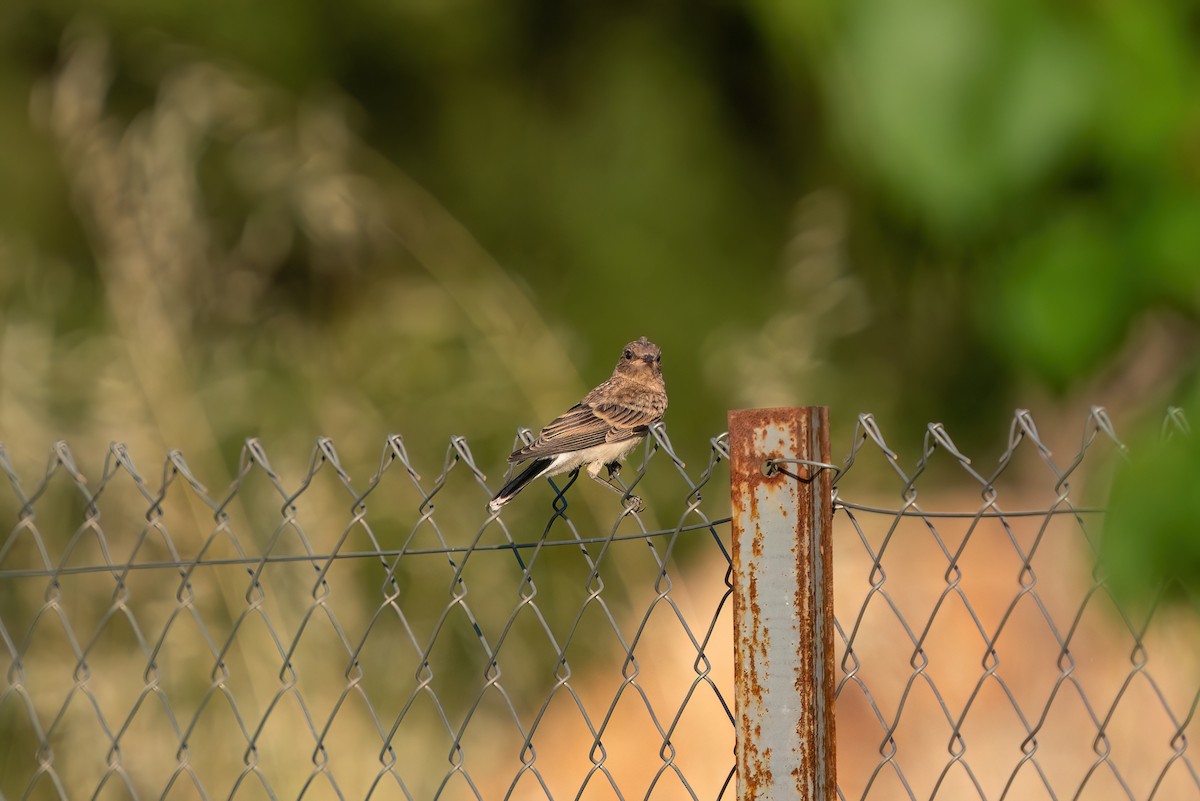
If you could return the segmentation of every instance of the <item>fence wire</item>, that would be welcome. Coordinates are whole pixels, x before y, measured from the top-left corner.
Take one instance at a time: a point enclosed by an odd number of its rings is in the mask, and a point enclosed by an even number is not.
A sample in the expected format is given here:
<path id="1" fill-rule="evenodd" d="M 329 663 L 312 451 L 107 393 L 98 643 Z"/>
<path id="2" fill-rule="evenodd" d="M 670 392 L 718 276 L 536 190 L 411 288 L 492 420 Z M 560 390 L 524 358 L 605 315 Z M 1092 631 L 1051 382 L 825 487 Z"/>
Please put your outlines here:
<path id="1" fill-rule="evenodd" d="M 655 505 L 643 513 L 607 506 L 608 526 L 584 536 L 586 488 L 531 489 L 498 516 L 486 513 L 489 485 L 464 438 L 453 437 L 437 477 L 423 481 L 399 436 L 389 437 L 377 473 L 363 485 L 351 479 L 330 439 L 319 439 L 303 477 L 292 486 L 273 469 L 260 442 L 246 442 L 233 484 L 223 494 L 210 494 L 179 453 L 169 454 L 158 481 L 138 469 L 125 446 L 112 444 L 98 478 L 87 477 L 66 444 L 55 444 L 46 471 L 27 489 L 7 452 L 0 451 L 9 491 L 0 508 L 13 524 L 0 549 L 0 640 L 7 663 L 0 707 L 0 798 L 563 798 L 580 797 L 729 798 L 733 793 L 728 518 L 711 515 L 701 495 L 729 455 L 723 438 L 711 441 L 707 465 L 689 473 L 659 425 L 630 481 Z M 727 510 L 727 478 L 716 481 L 715 508 Z"/>
<path id="2" fill-rule="evenodd" d="M 1103 476 L 1107 458 L 1125 450 L 1104 409 L 1091 410 L 1080 448 L 1057 462 L 1027 411 L 1016 412 L 1006 446 L 990 471 L 963 454 L 940 423 L 927 426 L 923 450 L 913 466 L 906 468 L 870 415 L 859 416 L 853 448 L 835 479 L 835 606 L 840 672 L 837 689 L 839 799 L 1200 799 L 1194 717 L 1200 698 L 1200 630 L 1194 610 L 1156 609 L 1136 617 L 1116 603 L 1096 565 L 1102 505 L 1085 501 L 1083 474 Z M 1186 433 L 1186 421 L 1175 411 L 1167 419 L 1168 428 Z"/>
<path id="3" fill-rule="evenodd" d="M 547 799 L 576 798 L 731 799 L 735 791 L 727 437 L 710 440 L 705 465 L 688 470 L 660 425 L 625 476 L 648 502 L 645 512 L 626 510 L 614 496 L 564 482 L 531 488 L 496 517 L 485 511 L 491 488 L 464 439 L 453 437 L 433 478 L 422 478 L 399 435 L 388 438 L 376 474 L 360 483 L 343 468 L 332 440 L 320 439 L 306 468 L 275 471 L 260 443 L 247 441 L 230 487 L 212 494 L 177 452 L 151 473 L 139 471 L 125 446 L 112 444 L 98 473 L 88 476 L 65 444 L 54 445 L 44 474 L 24 479 L 0 446 L 0 512 L 11 526 L 0 547 L 0 635 L 5 681 L 0 697 L 0 798 Z M 929 425 L 916 461 L 893 452 L 872 415 L 860 415 L 848 455 L 835 468 L 834 597 L 838 652 L 837 720 L 839 799 L 1200 799 L 1194 742 L 1200 694 L 1200 625 L 1195 611 L 1161 607 L 1135 617 L 1115 603 L 1094 564 L 1105 499 L 1086 489 L 1123 448 L 1104 410 L 1093 409 L 1080 447 L 1058 461 L 1026 411 L 1016 413 L 1002 454 L 987 470 L 965 455 L 941 425 Z M 783 472 L 832 468 L 775 464 Z M 1187 430 L 1177 413 L 1167 425 Z"/>

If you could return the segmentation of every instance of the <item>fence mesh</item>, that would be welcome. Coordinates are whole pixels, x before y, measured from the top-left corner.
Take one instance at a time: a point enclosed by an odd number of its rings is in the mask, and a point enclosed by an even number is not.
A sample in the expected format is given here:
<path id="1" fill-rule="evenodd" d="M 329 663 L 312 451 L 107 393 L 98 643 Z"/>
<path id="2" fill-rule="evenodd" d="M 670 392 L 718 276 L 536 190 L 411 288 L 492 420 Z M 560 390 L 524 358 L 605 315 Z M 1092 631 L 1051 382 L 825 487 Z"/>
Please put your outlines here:
<path id="1" fill-rule="evenodd" d="M 340 464 L 333 442 L 320 439 L 306 472 L 292 485 L 273 469 L 260 443 L 247 442 L 235 480 L 225 493 L 210 494 L 176 452 L 153 475 L 141 472 L 124 446 L 113 444 L 98 477 L 86 476 L 65 444 L 55 445 L 45 473 L 26 486 L 6 452 L 0 455 L 9 486 L 2 510 L 14 524 L 0 548 L 0 633 L 6 661 L 0 705 L 0 795 L 6 798 L 373 798 L 730 797 L 733 766 L 727 519 L 712 519 L 701 495 L 728 451 L 715 439 L 704 467 L 689 473 L 658 427 L 632 480 L 648 498 L 663 499 L 652 512 L 637 514 L 607 496 L 608 530 L 585 534 L 574 513 L 589 491 L 531 489 L 499 517 L 487 514 L 488 487 L 465 439 L 453 438 L 437 477 L 424 481 L 397 435 L 388 439 L 379 469 L 369 481 L 357 484 Z M 715 484 L 718 507 L 726 490 L 726 479 Z M 694 587 L 679 580 L 685 562 Z"/>
<path id="2" fill-rule="evenodd" d="M 961 452 L 942 425 L 929 425 L 919 459 L 904 461 L 890 448 L 871 415 L 860 416 L 854 446 L 838 479 L 835 524 L 835 600 L 840 666 L 837 701 L 839 799 L 1200 799 L 1194 740 L 1200 669 L 1197 617 L 1192 610 L 1162 608 L 1135 615 L 1117 605 L 1095 563 L 1103 511 L 1085 487 L 1102 484 L 1111 461 L 1124 450 L 1105 411 L 1096 407 L 1088 417 L 1081 447 L 1057 461 L 1026 411 L 1017 412 L 1000 458 L 985 469 Z M 855 472 L 870 473 L 869 490 L 861 490 Z M 1186 428 L 1181 418 L 1172 414 L 1167 426 Z"/>
<path id="3" fill-rule="evenodd" d="M 661 425 L 623 477 L 649 502 L 644 512 L 625 510 L 615 496 L 564 482 L 531 488 L 497 517 L 486 513 L 489 485 L 464 439 L 453 438 L 439 467 L 422 477 L 399 435 L 387 439 L 376 474 L 360 482 L 342 467 L 332 441 L 319 440 L 306 469 L 276 472 L 259 442 L 247 442 L 230 487 L 210 493 L 178 452 L 146 473 L 121 444 L 111 445 L 101 467 L 86 473 L 65 443 L 54 446 L 44 473 L 23 476 L 2 448 L 0 507 L 9 527 L 0 549 L 0 627 L 5 683 L 0 694 L 0 798 L 730 799 L 734 791 L 727 438 L 707 442 L 705 464 L 683 465 Z M 834 551 L 839 799 L 1200 799 L 1194 740 L 1200 669 L 1200 628 L 1193 610 L 1163 607 L 1135 615 L 1115 604 L 1094 564 L 1105 498 L 1092 493 L 1123 449 L 1105 412 L 1094 409 L 1079 448 L 1057 460 L 1026 412 L 1016 414 L 998 460 L 969 460 L 941 425 L 930 425 L 916 459 L 894 453 L 872 416 L 862 414 L 835 482 Z"/>

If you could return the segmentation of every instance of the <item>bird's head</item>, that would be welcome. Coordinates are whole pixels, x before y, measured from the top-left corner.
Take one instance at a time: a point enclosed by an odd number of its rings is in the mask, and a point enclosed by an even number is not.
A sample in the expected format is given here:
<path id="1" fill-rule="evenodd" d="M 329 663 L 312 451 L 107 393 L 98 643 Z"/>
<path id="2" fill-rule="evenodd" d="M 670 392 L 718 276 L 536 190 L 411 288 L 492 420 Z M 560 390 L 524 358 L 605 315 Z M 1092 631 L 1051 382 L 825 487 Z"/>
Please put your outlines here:
<path id="1" fill-rule="evenodd" d="M 661 352 L 659 347 L 644 337 L 626 344 L 616 366 L 615 373 L 643 382 L 656 380 L 661 381 Z"/>

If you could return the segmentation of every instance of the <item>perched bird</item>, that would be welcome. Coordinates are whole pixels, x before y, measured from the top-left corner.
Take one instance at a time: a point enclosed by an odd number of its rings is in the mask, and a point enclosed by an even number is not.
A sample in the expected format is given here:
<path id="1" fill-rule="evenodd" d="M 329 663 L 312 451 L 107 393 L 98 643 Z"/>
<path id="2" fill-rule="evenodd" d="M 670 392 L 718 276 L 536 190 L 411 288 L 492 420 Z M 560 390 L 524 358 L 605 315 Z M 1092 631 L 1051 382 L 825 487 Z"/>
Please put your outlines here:
<path id="1" fill-rule="evenodd" d="M 513 452 L 507 459 L 512 464 L 532 460 L 528 466 L 499 490 L 489 503 L 491 512 L 497 511 L 532 481 L 585 467 L 590 478 L 623 495 L 625 491 L 612 484 L 612 477 L 619 472 L 621 460 L 644 439 L 651 425 L 661 420 L 667 407 L 667 396 L 661 370 L 661 352 L 658 346 L 643 337 L 626 345 L 611 377 L 591 391 L 576 405 L 544 427 L 534 442 Z M 635 496 L 628 496 L 630 506 L 641 509 L 641 501 Z M 601 468 L 608 468 L 608 478 L 599 477 Z"/>

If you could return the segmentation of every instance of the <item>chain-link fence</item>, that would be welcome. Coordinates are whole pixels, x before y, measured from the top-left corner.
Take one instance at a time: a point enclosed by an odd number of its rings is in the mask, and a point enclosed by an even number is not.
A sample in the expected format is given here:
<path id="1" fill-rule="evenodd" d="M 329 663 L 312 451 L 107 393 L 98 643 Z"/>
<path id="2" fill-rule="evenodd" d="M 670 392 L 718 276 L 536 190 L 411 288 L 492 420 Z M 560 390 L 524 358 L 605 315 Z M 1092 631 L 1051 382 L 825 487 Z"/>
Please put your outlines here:
<path id="1" fill-rule="evenodd" d="M 660 500 L 652 512 L 625 511 L 616 497 L 592 498 L 584 488 L 528 491 L 499 517 L 487 513 L 488 488 L 465 440 L 455 437 L 435 478 L 423 479 L 398 436 L 388 439 L 378 473 L 360 484 L 341 466 L 332 441 L 320 440 L 307 470 L 290 482 L 274 470 L 259 442 L 247 443 L 232 487 L 211 494 L 177 452 L 151 473 L 141 471 L 124 447 L 113 444 L 101 469 L 87 476 L 66 444 L 55 445 L 45 474 L 30 482 L 18 476 L 7 453 L 0 455 L 9 483 L 3 510 L 11 527 L 0 549 L 0 622 L 6 684 L 0 698 L 0 793 L 6 798 L 428 798 L 713 797 L 731 793 L 734 737 L 729 706 L 728 519 L 712 520 L 700 495 L 720 463 L 723 443 L 713 442 L 708 464 L 689 473 L 659 427 L 633 480 L 643 495 Z M 607 504 L 608 528 L 584 531 L 576 521 L 576 500 Z M 720 507 L 724 478 L 713 492 Z"/>
<path id="2" fill-rule="evenodd" d="M 1064 459 L 1055 456 L 1027 411 L 1017 411 L 998 459 L 969 459 L 941 425 L 929 425 L 918 457 L 903 458 L 893 451 L 871 415 L 860 416 L 852 449 L 838 476 L 835 525 L 836 692 L 839 799 L 1200 799 L 1194 715 L 1200 696 L 1200 625 L 1193 609 L 1161 608 L 1134 612 L 1117 605 L 1096 562 L 1105 496 L 1112 468 L 1124 449 L 1104 409 L 1095 408 L 1087 418 L 1081 444 L 1069 447 L 1057 431 Z M 1167 420 L 1168 433 L 1187 429 L 1176 411 Z"/>
<path id="3" fill-rule="evenodd" d="M 590 486 L 543 482 L 493 516 L 485 505 L 500 476 L 486 480 L 465 439 L 453 438 L 439 465 L 410 457 L 400 436 L 389 438 L 374 476 L 351 475 L 330 440 L 319 441 L 306 468 L 274 470 L 259 442 L 247 442 L 228 488 L 209 491 L 177 452 L 147 471 L 119 444 L 87 466 L 60 443 L 41 472 L 17 468 L 14 456 L 0 449 L 6 534 L 0 547 L 0 626 L 5 684 L 0 695 L 0 798 L 732 799 L 736 794 L 734 746 L 742 726 L 735 704 L 734 570 L 727 463 L 736 444 L 723 435 L 705 444 L 706 459 L 685 466 L 660 425 L 621 475 L 648 503 L 640 513 Z M 1057 461 L 1027 413 L 1018 413 L 997 461 L 967 459 L 941 425 L 930 426 L 917 458 L 896 454 L 870 415 L 860 416 L 848 456 L 833 467 L 808 459 L 773 466 L 785 478 L 832 477 L 833 676 L 839 799 L 1200 799 L 1192 739 L 1200 673 L 1197 617 L 1174 607 L 1135 617 L 1114 603 L 1094 565 L 1108 469 L 1122 449 L 1104 411 L 1092 411 L 1080 449 Z M 787 609 L 791 599 L 766 593 L 761 602 Z"/>

